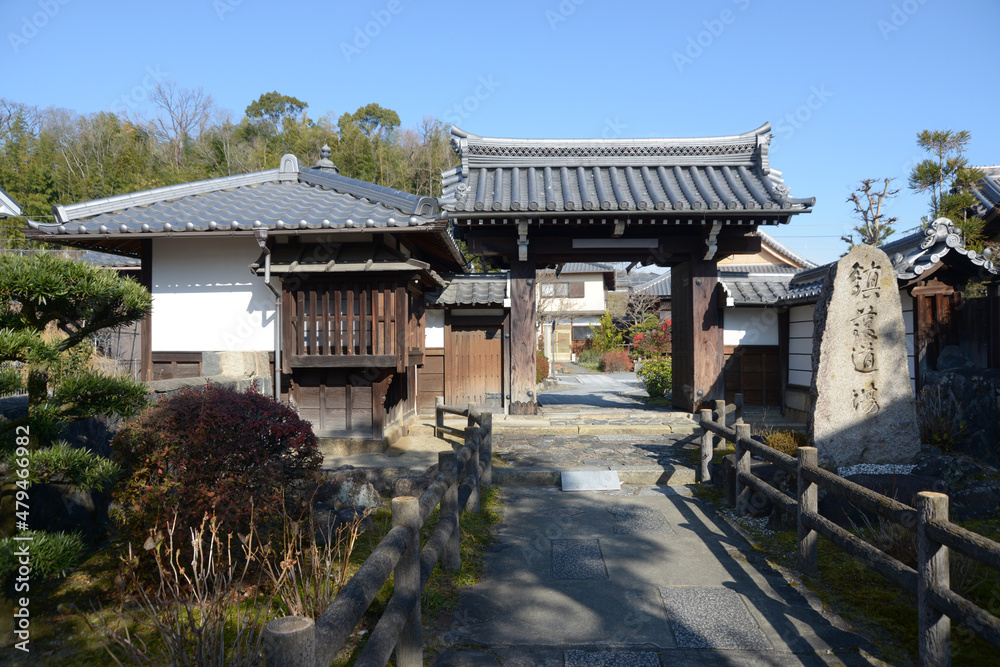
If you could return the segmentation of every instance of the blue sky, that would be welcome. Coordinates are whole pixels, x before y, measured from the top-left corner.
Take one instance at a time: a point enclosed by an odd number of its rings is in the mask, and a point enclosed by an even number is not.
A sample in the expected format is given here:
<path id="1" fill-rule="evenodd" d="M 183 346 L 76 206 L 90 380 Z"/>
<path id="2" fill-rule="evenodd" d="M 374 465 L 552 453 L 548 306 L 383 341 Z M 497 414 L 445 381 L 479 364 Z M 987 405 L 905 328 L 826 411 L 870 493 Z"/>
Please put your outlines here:
<path id="1" fill-rule="evenodd" d="M 968 156 L 973 164 L 1000 164 L 1000 125 L 993 117 L 998 97 L 993 80 L 1000 6 L 996 0 L 918 0 L 637 2 L 588 0 L 426 2 L 391 0 L 360 2 L 209 0 L 150 3 L 76 0 L 9 0 L 0 2 L 0 97 L 43 107 L 62 107 L 85 113 L 116 109 L 147 113 L 146 90 L 162 78 L 189 88 L 202 87 L 237 118 L 258 95 L 273 90 L 308 101 L 310 115 L 341 114 L 373 101 L 398 111 L 404 126 L 415 126 L 428 114 L 481 135 L 525 137 L 675 137 L 738 134 L 770 121 L 773 131 L 771 166 L 782 171 L 794 197 L 817 196 L 815 211 L 772 233 L 794 250 L 818 262 L 834 260 L 845 248 L 839 239 L 853 224 L 846 198 L 861 178 L 895 177 L 902 192 L 889 208 L 901 231 L 916 226 L 927 209 L 927 197 L 907 190 L 906 174 L 924 156 L 914 140 L 921 129 L 969 130 L 973 137 Z"/>

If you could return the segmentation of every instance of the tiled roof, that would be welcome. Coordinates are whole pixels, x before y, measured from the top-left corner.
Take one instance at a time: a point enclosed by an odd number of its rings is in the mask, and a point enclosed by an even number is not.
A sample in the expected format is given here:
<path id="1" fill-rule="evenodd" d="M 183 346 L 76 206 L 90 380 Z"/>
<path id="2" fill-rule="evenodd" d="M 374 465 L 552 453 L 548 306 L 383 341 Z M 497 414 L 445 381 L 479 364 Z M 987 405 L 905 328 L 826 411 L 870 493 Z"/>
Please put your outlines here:
<path id="1" fill-rule="evenodd" d="M 263 227 L 270 230 L 367 228 L 421 226 L 438 219 L 434 198 L 420 197 L 311 168 L 300 168 L 294 156 L 285 154 L 278 169 L 200 181 L 71 205 L 54 207 L 56 223 L 28 223 L 44 237 L 58 235 L 171 233 L 250 230 Z"/>
<path id="2" fill-rule="evenodd" d="M 443 173 L 441 205 L 450 212 L 501 211 L 563 212 L 568 211 L 770 211 L 805 212 L 814 204 L 814 199 L 791 199 L 779 172 L 768 167 L 769 123 L 755 130 L 741 135 L 690 139 L 602 139 L 592 140 L 518 139 L 480 137 L 452 127 L 453 144 L 463 164 Z"/>
<path id="3" fill-rule="evenodd" d="M 767 246 L 772 250 L 798 264 L 800 264 L 807 268 L 812 268 L 817 266 L 815 263 L 799 255 L 770 235 L 758 228 L 755 233 L 761 238 L 763 244 Z"/>
<path id="4" fill-rule="evenodd" d="M 978 215 L 983 216 L 1000 204 L 1000 166 L 982 166 L 984 167 L 976 167 L 985 173 L 985 177 L 976 183 L 971 189 L 972 192 L 981 204 L 981 208 L 977 212 Z"/>
<path id="5" fill-rule="evenodd" d="M 18 203 L 6 192 L 0 187 L 0 218 L 11 217 L 16 217 L 21 215 L 21 209 Z"/>
<path id="6" fill-rule="evenodd" d="M 666 272 L 644 284 L 636 287 L 636 291 L 647 292 L 659 297 L 671 297 L 671 273 L 669 269 Z"/>
<path id="7" fill-rule="evenodd" d="M 436 298 L 432 297 L 428 300 L 433 304 L 450 306 L 463 305 L 502 305 L 507 295 L 507 287 L 508 277 L 506 273 L 498 274 L 459 276 L 452 278 L 447 286 Z"/>
<path id="8" fill-rule="evenodd" d="M 563 264 L 560 274 L 583 273 L 600 273 L 613 272 L 614 268 L 610 265 L 599 263 L 575 262 Z"/>
<path id="9" fill-rule="evenodd" d="M 797 267 L 788 265 L 754 264 L 748 264 L 744 265 L 719 265 L 717 268 L 720 275 L 726 273 L 756 274 L 757 275 L 793 275 L 804 270 Z"/>
<path id="10" fill-rule="evenodd" d="M 914 280 L 941 262 L 962 267 L 970 274 L 980 276 L 979 280 L 996 278 L 1000 272 L 988 257 L 966 248 L 960 232 L 948 218 L 938 218 L 925 229 L 879 247 L 888 255 L 898 281 L 903 282 Z M 781 300 L 786 304 L 814 302 L 819 296 L 825 278 L 829 271 L 831 263 L 798 274 L 790 280 L 788 295 Z"/>
<path id="11" fill-rule="evenodd" d="M 136 268 L 140 267 L 141 263 L 139 259 L 117 255 L 92 251 L 88 251 L 79 257 L 79 260 L 93 265 L 114 268 Z"/>
<path id="12" fill-rule="evenodd" d="M 789 278 L 781 279 L 766 279 L 750 277 L 743 277 L 735 278 L 720 274 L 720 280 L 730 300 L 732 305 L 773 305 L 788 295 L 788 288 Z"/>

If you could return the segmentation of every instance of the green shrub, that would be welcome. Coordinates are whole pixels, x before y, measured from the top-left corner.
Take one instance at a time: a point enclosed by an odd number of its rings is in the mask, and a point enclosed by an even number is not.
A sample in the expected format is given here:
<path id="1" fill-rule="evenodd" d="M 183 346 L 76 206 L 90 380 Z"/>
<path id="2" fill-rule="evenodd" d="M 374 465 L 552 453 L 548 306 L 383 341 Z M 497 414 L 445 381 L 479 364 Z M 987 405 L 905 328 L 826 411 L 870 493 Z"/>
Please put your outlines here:
<path id="1" fill-rule="evenodd" d="M 28 479 L 32 484 L 43 483 L 68 484 L 82 490 L 100 490 L 115 480 L 122 469 L 110 460 L 83 449 L 72 447 L 64 441 L 57 441 L 52 447 L 33 451 L 28 454 L 30 475 Z M 11 469 L 15 468 L 12 455 L 10 463 Z"/>
<path id="2" fill-rule="evenodd" d="M 600 363 L 601 353 L 596 347 L 589 346 L 582 349 L 578 355 L 578 362 L 582 364 L 596 364 Z"/>
<path id="3" fill-rule="evenodd" d="M 540 353 L 536 353 L 536 383 L 540 383 L 548 377 L 549 373 L 549 363 L 546 357 Z"/>
<path id="4" fill-rule="evenodd" d="M 304 491 L 307 485 L 315 481 L 322 459 L 313 430 L 292 409 L 252 390 L 242 393 L 212 385 L 186 389 L 154 406 L 119 431 L 111 445 L 130 475 L 115 491 L 114 498 L 119 506 L 115 518 L 123 529 L 123 537 L 143 543 L 151 527 L 164 525 L 176 515 L 182 526 L 196 526 L 206 514 L 219 516 L 221 531 L 247 531 L 252 512 L 259 528 L 267 529 L 282 522 L 286 500 L 295 501 L 296 491 Z"/>
<path id="5" fill-rule="evenodd" d="M 661 398 L 672 392 L 672 364 L 670 358 L 645 362 L 636 374 L 651 398 Z"/>
<path id="6" fill-rule="evenodd" d="M 31 537 L 30 541 L 26 540 L 16 540 L 12 537 L 0 538 L 0 581 L 11 582 L 19 566 L 18 559 L 15 555 L 15 550 L 28 544 L 31 560 L 31 578 L 33 582 L 51 575 L 64 576 L 76 566 L 85 550 L 82 539 L 76 534 L 30 530 L 19 532 L 18 537 Z"/>
<path id="7" fill-rule="evenodd" d="M 967 436 L 967 424 L 962 418 L 961 400 L 950 390 L 937 385 L 928 385 L 923 388 L 916 399 L 916 412 L 919 431 L 923 443 L 940 447 L 944 452 L 948 452 L 962 444 Z"/>
<path id="8" fill-rule="evenodd" d="M 592 334 L 592 346 L 602 353 L 622 348 L 624 344 L 624 338 L 622 332 L 616 327 L 611 313 L 606 311 L 601 317 L 599 325 L 591 325 L 590 327 Z"/>
<path id="9" fill-rule="evenodd" d="M 601 356 L 599 364 L 599 370 L 609 372 L 617 372 L 630 371 L 634 368 L 632 360 L 626 351 L 622 350 L 614 350 L 605 353 Z"/>
<path id="10" fill-rule="evenodd" d="M 764 440 L 766 445 L 778 451 L 793 457 L 797 457 L 798 447 L 807 446 L 808 442 L 807 437 L 803 434 L 799 432 L 791 430 L 783 430 L 781 431 L 772 431 L 764 436 Z"/>

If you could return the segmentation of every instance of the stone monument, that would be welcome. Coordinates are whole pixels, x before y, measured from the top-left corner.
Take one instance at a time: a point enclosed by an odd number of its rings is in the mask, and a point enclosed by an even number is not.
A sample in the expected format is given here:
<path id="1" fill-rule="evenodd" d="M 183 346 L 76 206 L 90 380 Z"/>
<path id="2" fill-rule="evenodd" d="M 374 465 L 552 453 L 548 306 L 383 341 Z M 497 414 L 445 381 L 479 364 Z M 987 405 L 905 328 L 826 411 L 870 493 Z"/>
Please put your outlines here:
<path id="1" fill-rule="evenodd" d="M 905 332 L 896 277 L 886 254 L 873 246 L 858 245 L 831 267 L 815 309 L 812 362 L 813 374 L 811 388 L 813 409 L 809 423 L 809 440 L 818 450 L 819 457 L 840 467 L 860 463 L 906 463 L 913 459 L 921 445 L 908 369 Z"/>

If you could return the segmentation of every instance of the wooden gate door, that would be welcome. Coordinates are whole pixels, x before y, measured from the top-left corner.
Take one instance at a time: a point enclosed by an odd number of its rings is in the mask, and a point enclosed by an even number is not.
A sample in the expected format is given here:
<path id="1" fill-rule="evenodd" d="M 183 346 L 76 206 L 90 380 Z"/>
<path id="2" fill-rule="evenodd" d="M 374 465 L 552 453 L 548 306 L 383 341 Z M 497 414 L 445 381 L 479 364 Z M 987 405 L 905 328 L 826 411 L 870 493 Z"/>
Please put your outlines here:
<path id="1" fill-rule="evenodd" d="M 452 325 L 450 339 L 446 348 L 446 404 L 460 406 L 472 402 L 481 407 L 495 410 L 503 408 L 502 324 L 492 325 Z"/>
<path id="2" fill-rule="evenodd" d="M 338 369 L 295 369 L 291 381 L 291 397 L 297 406 L 300 417 L 312 424 L 314 433 L 321 437 L 361 438 L 366 439 L 375 437 L 373 419 L 373 392 L 370 382 L 360 382 L 349 373 Z"/>
<path id="3" fill-rule="evenodd" d="M 732 403 L 737 393 L 743 393 L 745 406 L 782 407 L 782 387 L 780 373 L 780 363 L 779 348 L 775 346 L 750 346 L 732 347 L 726 346 L 725 351 L 725 398 L 728 403 Z"/>

